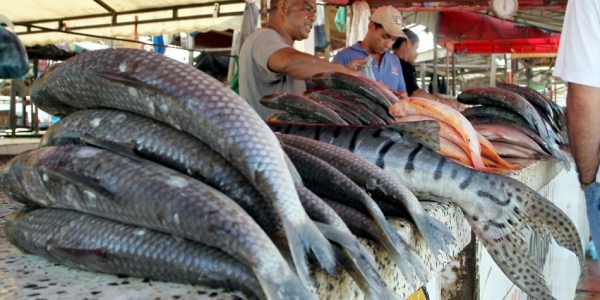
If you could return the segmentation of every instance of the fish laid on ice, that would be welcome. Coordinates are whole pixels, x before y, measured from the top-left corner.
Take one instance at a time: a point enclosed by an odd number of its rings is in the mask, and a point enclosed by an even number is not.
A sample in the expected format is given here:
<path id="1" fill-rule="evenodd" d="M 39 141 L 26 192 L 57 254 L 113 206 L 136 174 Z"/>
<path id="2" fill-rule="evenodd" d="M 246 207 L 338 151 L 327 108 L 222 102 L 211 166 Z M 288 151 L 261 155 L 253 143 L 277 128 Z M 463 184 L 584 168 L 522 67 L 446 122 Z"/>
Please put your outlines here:
<path id="1" fill-rule="evenodd" d="M 32 84 L 31 99 L 41 109 L 53 115 L 63 115 L 76 110 L 102 107 L 123 110 L 147 116 L 182 130 L 200 139 L 238 168 L 257 189 L 266 200 L 272 202 L 284 228 L 296 269 L 302 281 L 307 285 L 310 281 L 305 252 L 312 252 L 323 268 L 332 271 L 336 263 L 331 245 L 307 215 L 299 200 L 279 142 L 263 121 L 247 102 L 217 80 L 190 65 L 179 62 L 157 53 L 133 49 L 108 49 L 82 53 L 45 71 L 45 73 Z"/>
<path id="2" fill-rule="evenodd" d="M 507 109 L 512 110 L 520 115 L 531 124 L 532 124 L 537 131 L 550 147 L 550 151 L 554 158 L 556 158 L 566 171 L 570 170 L 570 164 L 568 159 L 561 151 L 555 141 L 556 135 L 551 135 L 552 130 L 548 131 L 547 124 L 540 116 L 533 106 L 529 102 L 519 95 L 513 92 L 499 88 L 489 87 L 485 88 L 474 88 L 463 91 L 457 98 L 458 101 L 467 104 L 478 104 L 495 106 L 499 106 Z"/>
<path id="3" fill-rule="evenodd" d="M 473 230 L 502 271 L 520 288 L 532 297 L 540 299 L 553 299 L 543 277 L 541 266 L 536 265 L 528 253 L 520 231 L 529 228 L 544 236 L 552 236 L 557 244 L 575 253 L 583 266 L 583 250 L 576 227 L 566 214 L 538 193 L 521 182 L 503 175 L 486 173 L 461 166 L 430 150 L 412 138 L 397 133 L 393 136 L 382 134 L 385 129 L 355 128 L 336 126 L 285 126 L 271 125 L 272 130 L 311 138 L 349 150 L 375 164 L 399 180 L 411 191 L 420 198 L 429 199 L 433 197 L 443 198 L 459 206 L 464 213 Z"/>
<path id="4" fill-rule="evenodd" d="M 3 185 L 7 195 L 15 200 L 42 206 L 71 209 L 130 224 L 168 233 L 202 243 L 222 250 L 252 269 L 269 299 L 311 299 L 315 298 L 298 278 L 271 240 L 249 215 L 231 199 L 215 189 L 199 181 L 178 172 L 151 162 L 120 155 L 110 151 L 89 147 L 46 147 L 25 152 L 11 160 L 5 167 L 10 168 L 3 178 Z"/>
<path id="5" fill-rule="evenodd" d="M 124 224 L 91 215 L 69 210 L 40 208 L 32 211 L 19 210 L 7 217 L 4 230 L 9 241 L 22 250 L 62 264 L 69 267 L 116 275 L 127 275 L 163 281 L 184 283 L 239 290 L 252 298 L 266 299 L 256 277 L 251 270 L 229 255 L 215 248 L 148 229 Z"/>

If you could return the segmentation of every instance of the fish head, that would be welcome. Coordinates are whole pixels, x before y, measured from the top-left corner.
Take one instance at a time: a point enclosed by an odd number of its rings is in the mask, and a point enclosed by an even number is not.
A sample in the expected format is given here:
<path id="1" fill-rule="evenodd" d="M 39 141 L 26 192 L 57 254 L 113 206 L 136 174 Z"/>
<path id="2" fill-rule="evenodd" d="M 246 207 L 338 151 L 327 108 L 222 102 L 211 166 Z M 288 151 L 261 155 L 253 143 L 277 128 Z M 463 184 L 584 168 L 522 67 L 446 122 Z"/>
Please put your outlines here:
<path id="1" fill-rule="evenodd" d="M 23 251 L 24 248 L 18 243 L 18 239 L 16 238 L 17 230 L 16 226 L 17 226 L 18 221 L 22 219 L 26 214 L 38 208 L 30 206 L 26 206 L 16 211 L 5 217 L 5 224 L 4 229 L 6 236 L 10 243 L 11 243 Z"/>

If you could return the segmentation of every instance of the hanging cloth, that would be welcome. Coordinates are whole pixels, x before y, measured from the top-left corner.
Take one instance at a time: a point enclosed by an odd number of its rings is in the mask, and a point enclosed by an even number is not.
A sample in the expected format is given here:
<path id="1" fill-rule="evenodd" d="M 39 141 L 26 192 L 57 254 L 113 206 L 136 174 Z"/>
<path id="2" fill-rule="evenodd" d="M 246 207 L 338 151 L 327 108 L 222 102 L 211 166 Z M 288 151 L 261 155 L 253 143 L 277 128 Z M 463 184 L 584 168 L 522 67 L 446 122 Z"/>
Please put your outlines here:
<path id="1" fill-rule="evenodd" d="M 350 46 L 363 39 L 368 31 L 368 25 L 370 21 L 371 12 L 367 1 L 360 1 L 352 3 L 352 19 L 350 27 L 347 31 L 347 46 Z"/>
<path id="2" fill-rule="evenodd" d="M 341 6 L 343 7 L 339 7 L 336 13 L 335 20 L 335 24 L 339 32 L 346 32 L 346 26 L 347 20 L 346 22 L 347 14 L 347 7 L 345 6 Z"/>
<path id="3" fill-rule="evenodd" d="M 256 3 L 252 2 L 247 2 L 245 8 L 242 21 L 241 33 L 238 52 L 246 38 L 252 34 L 257 28 L 258 21 L 259 17 L 259 8 Z"/>

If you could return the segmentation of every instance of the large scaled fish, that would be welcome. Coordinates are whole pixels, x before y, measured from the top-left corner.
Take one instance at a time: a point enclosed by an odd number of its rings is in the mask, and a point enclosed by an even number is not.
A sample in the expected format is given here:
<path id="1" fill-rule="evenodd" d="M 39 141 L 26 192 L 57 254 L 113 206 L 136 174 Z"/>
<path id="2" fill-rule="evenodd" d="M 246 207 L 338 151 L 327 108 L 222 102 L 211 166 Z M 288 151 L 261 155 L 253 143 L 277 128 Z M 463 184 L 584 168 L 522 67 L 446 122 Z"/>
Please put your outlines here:
<path id="1" fill-rule="evenodd" d="M 247 102 L 215 79 L 190 65 L 179 62 L 156 53 L 132 49 L 108 49 L 82 53 L 47 70 L 32 86 L 31 99 L 41 109 L 51 114 L 62 115 L 78 110 L 90 108 L 112 108 L 132 112 L 153 118 L 189 133 L 203 141 L 238 168 L 257 189 L 266 200 L 271 202 L 282 221 L 297 272 L 307 285 L 310 281 L 305 253 L 311 251 L 323 268 L 332 271 L 335 266 L 334 254 L 330 244 L 307 215 L 300 202 L 284 158 L 284 153 L 274 135 Z"/>
<path id="2" fill-rule="evenodd" d="M 19 210 L 7 217 L 4 230 L 9 241 L 23 251 L 41 256 L 69 267 L 116 275 L 127 275 L 149 279 L 239 290 L 252 298 L 266 299 L 256 277 L 250 269 L 220 250 L 194 242 L 144 228 L 128 225 L 91 215 L 69 210 L 41 208 L 31 211 Z"/>
<path id="3" fill-rule="evenodd" d="M 276 132 L 284 132 L 311 138 L 349 150 L 374 163 L 395 177 L 421 199 L 443 198 L 459 206 L 462 210 L 476 235 L 508 278 L 529 295 L 538 299 L 553 299 L 543 277 L 541 267 L 534 263 L 528 253 L 521 231 L 531 229 L 545 237 L 552 236 L 559 245 L 575 253 L 579 259 L 582 267 L 584 258 L 579 236 L 576 227 L 566 214 L 538 193 L 521 182 L 502 175 L 485 173 L 461 166 L 430 150 L 417 141 L 399 133 L 384 134 L 385 129 L 359 128 L 336 126 L 305 126 L 272 124 L 271 128 Z"/>
<path id="4" fill-rule="evenodd" d="M 269 299 L 315 299 L 291 269 L 280 252 L 266 234 L 246 212 L 232 200 L 214 188 L 181 173 L 148 161 L 120 155 L 110 151 L 89 147 L 46 147 L 24 152 L 7 163 L 6 168 L 10 168 L 3 177 L 3 187 L 9 197 L 27 204 L 76 210 L 117 221 L 168 233 L 220 249 L 252 269 Z"/>

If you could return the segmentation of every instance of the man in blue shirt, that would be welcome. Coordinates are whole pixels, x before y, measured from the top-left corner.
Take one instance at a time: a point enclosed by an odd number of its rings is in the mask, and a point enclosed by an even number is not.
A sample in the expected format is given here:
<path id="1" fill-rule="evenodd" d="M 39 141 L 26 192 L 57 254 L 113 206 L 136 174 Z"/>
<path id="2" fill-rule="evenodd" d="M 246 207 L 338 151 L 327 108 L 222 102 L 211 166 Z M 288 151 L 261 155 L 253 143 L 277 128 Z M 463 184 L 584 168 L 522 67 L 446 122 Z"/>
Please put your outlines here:
<path id="1" fill-rule="evenodd" d="M 343 65 L 347 65 L 352 61 L 361 58 L 372 57 L 372 69 L 376 80 L 401 93 L 406 95 L 406 87 L 400 62 L 397 56 L 390 52 L 391 47 L 395 40 L 400 37 L 405 37 L 402 27 L 402 17 L 400 12 L 391 6 L 381 6 L 371 16 L 367 33 L 364 39 L 349 47 L 342 50 L 335 55 L 333 62 L 339 63 Z"/>

